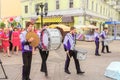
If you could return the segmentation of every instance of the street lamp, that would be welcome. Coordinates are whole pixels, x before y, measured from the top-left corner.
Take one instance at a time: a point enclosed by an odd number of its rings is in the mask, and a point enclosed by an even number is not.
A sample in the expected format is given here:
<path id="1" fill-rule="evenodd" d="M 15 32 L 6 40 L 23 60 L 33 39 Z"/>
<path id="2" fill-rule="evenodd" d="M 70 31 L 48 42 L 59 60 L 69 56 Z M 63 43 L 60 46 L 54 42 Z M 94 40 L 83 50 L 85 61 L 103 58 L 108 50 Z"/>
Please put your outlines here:
<path id="1" fill-rule="evenodd" d="M 36 13 L 37 15 L 41 15 L 41 29 L 43 26 L 43 17 L 44 15 L 47 16 L 48 10 L 48 3 L 42 4 L 44 3 L 41 3 L 37 5 L 36 8 Z M 39 11 L 41 8 L 41 13 L 39 13 Z M 44 7 L 44 11 L 43 13 L 43 9 Z M 40 8 L 40 9 L 39 10 L 39 8 Z"/>

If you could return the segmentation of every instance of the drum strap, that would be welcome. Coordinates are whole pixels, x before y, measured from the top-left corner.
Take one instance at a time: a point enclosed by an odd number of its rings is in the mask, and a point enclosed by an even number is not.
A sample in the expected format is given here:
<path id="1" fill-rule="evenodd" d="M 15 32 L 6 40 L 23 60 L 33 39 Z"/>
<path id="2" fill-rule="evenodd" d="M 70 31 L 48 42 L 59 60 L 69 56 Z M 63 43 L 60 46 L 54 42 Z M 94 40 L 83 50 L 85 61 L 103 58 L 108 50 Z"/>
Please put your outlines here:
<path id="1" fill-rule="evenodd" d="M 46 49 L 46 47 L 43 42 L 43 36 L 44 34 L 42 30 L 41 34 L 41 38 L 42 48 L 45 49 Z"/>
<path id="2" fill-rule="evenodd" d="M 76 35 L 73 35 L 72 37 L 71 33 L 69 36 L 68 34 L 68 38 L 73 40 L 75 45 L 76 43 Z"/>
<path id="3" fill-rule="evenodd" d="M 75 35 L 67 34 L 69 35 L 67 35 L 69 40 L 72 48 L 74 49 L 75 47 L 76 42 L 75 39 Z M 71 39 L 73 42 L 71 45 Z"/>

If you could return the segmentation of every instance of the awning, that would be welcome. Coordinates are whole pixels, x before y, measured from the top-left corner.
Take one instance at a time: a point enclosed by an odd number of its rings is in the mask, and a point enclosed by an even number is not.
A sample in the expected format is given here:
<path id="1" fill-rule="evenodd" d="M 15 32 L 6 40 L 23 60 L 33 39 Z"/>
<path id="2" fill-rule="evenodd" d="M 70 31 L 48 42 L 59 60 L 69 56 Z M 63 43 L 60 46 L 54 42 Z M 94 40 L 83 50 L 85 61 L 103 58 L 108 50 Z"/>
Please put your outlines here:
<path id="1" fill-rule="evenodd" d="M 52 28 L 58 28 L 56 27 L 63 29 L 63 31 L 70 31 L 70 27 L 67 26 L 62 24 L 54 24 L 47 27 Z"/>
<path id="2" fill-rule="evenodd" d="M 87 27 L 91 29 L 95 29 L 99 27 L 92 25 L 88 25 Z"/>
<path id="3" fill-rule="evenodd" d="M 76 25 L 74 26 L 78 29 L 95 29 L 99 27 L 92 25 L 91 25 Z"/>
<path id="4" fill-rule="evenodd" d="M 43 22 L 51 22 L 49 23 L 54 22 L 73 22 L 73 20 L 74 20 L 72 16 L 48 16 L 43 18 Z M 41 22 L 41 18 L 39 17 L 37 21 L 36 22 L 36 23 L 40 23 Z"/>
<path id="5" fill-rule="evenodd" d="M 120 24 L 120 22 L 118 21 L 106 21 L 105 24 Z"/>
<path id="6" fill-rule="evenodd" d="M 62 17 L 60 16 L 53 17 L 55 16 L 52 17 L 52 16 L 49 17 L 44 17 L 43 20 L 44 23 L 49 22 L 47 23 L 52 22 L 62 22 Z M 40 23 L 41 22 L 41 18 L 39 17 L 36 22 L 36 23 Z"/>

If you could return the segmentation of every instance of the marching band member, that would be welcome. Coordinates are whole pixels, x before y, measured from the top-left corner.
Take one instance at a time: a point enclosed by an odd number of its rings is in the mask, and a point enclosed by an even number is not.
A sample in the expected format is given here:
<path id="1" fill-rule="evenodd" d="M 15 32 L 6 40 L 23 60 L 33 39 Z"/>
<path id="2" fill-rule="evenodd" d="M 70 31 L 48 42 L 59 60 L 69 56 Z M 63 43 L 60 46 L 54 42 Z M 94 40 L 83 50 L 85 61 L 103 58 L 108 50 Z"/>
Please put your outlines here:
<path id="1" fill-rule="evenodd" d="M 45 40 L 42 39 L 42 38 L 44 34 L 42 31 L 48 27 L 45 25 L 44 24 L 43 30 L 42 28 L 41 32 L 38 33 L 38 34 L 40 38 L 40 44 L 38 48 L 39 50 L 40 56 L 41 54 L 42 62 L 40 71 L 45 73 L 45 76 L 48 76 L 47 66 L 46 62 L 49 55 L 49 50 L 47 50 L 47 46 L 45 44 Z M 43 39 L 48 39 L 47 36 Z"/>
<path id="2" fill-rule="evenodd" d="M 63 42 L 64 48 L 67 54 L 66 60 L 65 63 L 65 71 L 67 74 L 71 74 L 68 68 L 69 68 L 69 65 L 71 56 L 73 56 L 74 61 L 75 63 L 77 74 L 82 74 L 85 72 L 81 71 L 79 62 L 76 56 L 77 56 L 77 51 L 74 51 L 75 45 L 75 34 L 76 30 L 75 27 L 71 27 L 70 30 L 70 32 L 66 34 L 66 35 Z"/>
<path id="3" fill-rule="evenodd" d="M 95 28 L 94 36 L 95 46 L 96 44 L 95 55 L 97 56 L 101 56 L 99 53 L 99 38 L 100 36 L 98 32 L 98 27 L 96 30 Z"/>
<path id="4" fill-rule="evenodd" d="M 101 52 L 104 53 L 105 53 L 104 50 L 105 46 L 106 47 L 107 53 L 111 53 L 111 51 L 109 51 L 109 49 L 108 45 L 104 45 L 104 40 L 107 38 L 108 28 L 104 28 L 104 30 L 102 31 L 100 35 L 103 40 L 102 43 L 102 48 Z"/>
<path id="5" fill-rule="evenodd" d="M 31 32 L 32 30 L 33 24 L 31 22 L 27 22 L 26 25 L 26 30 L 21 33 L 20 35 L 20 39 L 22 46 L 22 56 L 23 62 L 22 75 L 22 80 L 31 80 L 29 77 L 31 68 L 32 54 L 32 46 L 31 46 L 28 44 L 34 40 L 34 38 L 30 38 L 29 40 L 26 40 L 26 36 L 27 32 Z"/>

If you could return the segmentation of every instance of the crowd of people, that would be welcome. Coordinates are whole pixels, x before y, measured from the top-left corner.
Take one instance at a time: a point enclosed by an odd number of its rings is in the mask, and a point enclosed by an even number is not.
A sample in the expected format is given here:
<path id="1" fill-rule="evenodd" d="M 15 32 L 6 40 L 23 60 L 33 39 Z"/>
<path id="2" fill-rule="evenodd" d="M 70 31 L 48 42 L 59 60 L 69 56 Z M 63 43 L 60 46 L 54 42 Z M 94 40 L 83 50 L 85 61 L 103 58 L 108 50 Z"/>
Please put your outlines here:
<path id="1" fill-rule="evenodd" d="M 30 76 L 31 65 L 32 59 L 32 54 L 34 54 L 34 51 L 36 47 L 32 47 L 30 44 L 34 39 L 32 36 L 28 41 L 26 38 L 26 34 L 29 32 L 33 31 L 39 36 L 40 42 L 38 46 L 37 45 L 42 61 L 40 71 L 45 73 L 45 76 L 48 76 L 47 64 L 46 62 L 48 58 L 49 54 L 49 51 L 43 43 L 42 38 L 44 33 L 42 31 L 47 28 L 47 24 L 46 26 L 45 24 L 41 30 L 38 29 L 37 31 L 34 27 L 34 24 L 30 22 L 29 21 L 26 25 L 25 29 L 15 27 L 11 27 L 2 29 L 0 27 L 0 49 L 4 50 L 3 51 L 3 56 L 9 55 L 7 56 L 10 57 L 11 57 L 11 54 L 14 54 L 18 55 L 18 51 L 21 50 L 22 52 L 23 67 L 22 68 L 22 80 L 31 80 L 29 76 Z M 76 36 L 75 38 L 76 32 L 76 31 L 75 27 L 71 27 L 69 32 L 65 35 L 63 41 L 63 45 L 66 55 L 66 57 L 64 69 L 65 73 L 70 74 L 71 74 L 70 69 L 69 71 L 69 66 L 71 57 L 73 57 L 75 64 L 76 68 L 76 72 L 77 74 L 81 74 L 85 73 L 85 72 L 81 70 L 80 66 L 79 61 L 76 56 L 77 56 L 77 51 L 75 50 L 76 40 Z M 109 49 L 108 45 L 105 45 L 104 41 L 106 38 L 108 30 L 109 29 L 105 28 L 104 29 L 99 35 L 98 29 L 98 27 L 95 31 L 94 35 L 96 48 L 95 51 L 95 55 L 98 56 L 102 56 L 99 53 L 99 47 L 100 37 L 102 40 L 102 48 L 101 53 L 105 53 L 104 50 L 105 46 L 106 47 L 107 53 L 111 53 L 111 51 L 109 51 Z"/>
<path id="2" fill-rule="evenodd" d="M 18 51 L 22 49 L 20 39 L 20 35 L 24 30 L 25 32 L 25 28 L 21 28 L 15 27 L 11 26 L 13 27 L 8 27 L 0 28 L 0 51 L 4 52 L 3 53 L 4 58 L 6 56 L 10 57 L 13 55 L 11 54 L 15 54 L 18 55 Z M 33 30 L 36 34 L 37 32 L 38 31 L 39 33 L 39 28 L 37 31 L 37 28 L 36 30 L 33 26 L 32 28 L 32 32 Z M 35 51 L 34 47 L 32 51 L 33 53 L 34 55 L 34 49 Z"/>
<path id="3" fill-rule="evenodd" d="M 14 54 L 14 50 L 16 55 L 17 53 L 18 55 L 18 52 L 21 48 L 20 38 L 19 37 L 20 33 L 24 30 L 23 28 L 11 27 L 6 27 L 4 28 L 0 28 L 0 48 L 2 52 L 3 50 L 3 56 L 4 56 L 8 55 L 6 56 L 11 57 L 11 54 Z M 11 51 L 13 52 L 10 52 Z"/>
<path id="4" fill-rule="evenodd" d="M 27 33 L 32 31 L 33 24 L 29 22 L 26 25 L 26 30 L 21 33 L 20 36 L 20 40 L 22 47 L 22 57 L 23 61 L 22 74 L 22 80 L 31 80 L 30 77 L 31 64 L 32 58 L 32 49 L 33 47 L 29 44 L 35 39 L 31 37 L 28 41 L 25 37 Z M 77 56 L 77 52 L 74 51 L 75 43 L 74 44 L 75 40 L 75 36 L 76 30 L 74 27 L 71 27 L 70 32 L 66 34 L 66 35 L 63 41 L 64 46 L 65 50 L 66 55 L 67 53 L 65 64 L 65 69 L 64 67 L 65 73 L 70 74 L 69 68 L 70 58 L 73 57 L 75 62 L 76 69 L 76 73 L 79 74 L 84 74 L 85 72 L 81 70 L 80 66 L 79 61 L 76 56 Z M 39 31 L 37 31 L 37 35 L 39 35 L 40 41 L 39 45 L 38 47 L 39 51 L 42 61 L 40 71 L 45 73 L 46 78 L 48 76 L 47 63 L 46 64 L 49 54 L 49 49 L 47 49 L 47 44 L 46 46 L 42 38 L 44 37 L 42 36 L 46 33 L 43 32 L 47 27 L 45 24 L 42 29 Z M 44 40 L 48 38 L 49 37 L 45 37 L 45 39 Z M 69 37 L 70 35 L 70 39 Z M 35 50 L 35 47 L 34 48 Z"/>
<path id="5" fill-rule="evenodd" d="M 0 49 L 4 50 L 3 51 L 3 56 L 6 56 L 11 57 L 11 54 L 15 54 L 18 55 L 18 51 L 21 50 L 22 52 L 23 67 L 22 68 L 22 80 L 31 80 L 30 78 L 30 74 L 32 58 L 32 54 L 34 54 L 34 51 L 36 47 L 32 47 L 30 44 L 33 40 L 34 42 L 34 38 L 32 36 L 28 41 L 26 38 L 26 34 L 29 32 L 34 31 L 39 37 L 40 41 L 38 47 L 37 45 L 42 61 L 40 71 L 45 73 L 45 76 L 48 76 L 47 64 L 46 62 L 48 58 L 49 54 L 49 49 L 47 49 L 45 45 L 43 43 L 42 38 L 44 33 L 42 33 L 43 30 L 47 28 L 47 27 L 45 24 L 41 30 L 35 30 L 34 28 L 34 24 L 30 22 L 29 21 L 26 25 L 25 29 L 14 27 L 15 28 L 11 27 L 2 29 L 0 27 Z M 76 56 L 77 56 L 77 51 L 75 50 L 76 40 L 76 36 L 75 38 L 76 32 L 76 31 L 75 27 L 71 27 L 70 30 L 65 36 L 63 40 L 63 46 L 66 54 L 66 58 L 64 68 L 65 73 L 70 74 L 71 74 L 70 69 L 69 71 L 69 66 L 71 57 L 73 57 L 75 63 L 76 69 L 76 73 L 79 74 L 84 74 L 85 72 L 81 70 L 79 61 Z M 104 39 L 106 38 L 107 28 L 104 28 L 104 31 L 99 34 L 98 29 L 95 29 L 95 33 L 94 33 L 96 49 L 95 50 L 95 54 L 96 56 L 100 56 L 99 51 L 99 46 L 100 36 L 103 40 L 102 43 L 102 48 L 101 52 L 105 54 L 104 49 L 106 46 L 107 52 L 108 53 L 112 53 L 109 50 L 109 49 L 108 45 L 104 45 Z"/>

